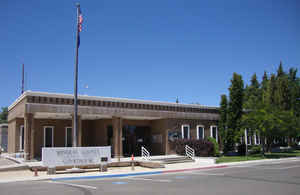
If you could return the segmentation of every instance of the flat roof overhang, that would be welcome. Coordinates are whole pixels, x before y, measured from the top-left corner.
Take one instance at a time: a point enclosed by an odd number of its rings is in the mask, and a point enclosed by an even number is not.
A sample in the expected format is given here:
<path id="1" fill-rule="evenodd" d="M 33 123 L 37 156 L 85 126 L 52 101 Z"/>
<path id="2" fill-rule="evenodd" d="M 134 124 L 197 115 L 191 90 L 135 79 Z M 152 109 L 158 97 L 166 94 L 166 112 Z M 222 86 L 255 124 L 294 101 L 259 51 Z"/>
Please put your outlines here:
<path id="1" fill-rule="evenodd" d="M 166 111 L 146 110 L 136 109 L 114 108 L 105 107 L 83 106 L 78 106 L 78 113 L 82 118 L 84 120 L 109 119 L 113 117 L 119 117 L 124 119 L 135 120 L 152 120 L 168 118 L 181 118 L 209 120 L 218 120 L 219 115 L 214 113 L 191 113 Z M 34 114 L 35 118 L 71 119 L 74 112 L 74 105 L 63 105 L 47 104 L 25 103 L 25 113 L 29 113 Z"/>
<path id="2" fill-rule="evenodd" d="M 104 97 L 96 96 L 78 95 L 78 100 L 95 100 L 110 101 L 114 102 L 131 103 L 137 103 L 142 104 L 140 103 L 152 105 L 157 105 L 174 106 L 181 107 L 198 108 L 215 110 L 216 109 L 220 109 L 217 107 L 200 105 L 196 104 L 188 104 L 180 103 L 168 102 L 158 101 L 144 100 L 134 99 L 122 98 Z M 22 95 L 17 98 L 8 108 L 9 111 L 21 101 L 28 96 L 44 97 L 57 98 L 65 98 L 74 99 L 74 95 L 70 94 L 55 93 L 41 92 L 25 91 Z"/>
<path id="3" fill-rule="evenodd" d="M 34 114 L 34 118 L 37 119 L 49 119 L 66 120 L 72 120 L 72 114 L 64 113 L 51 113 L 41 112 L 37 112 L 35 113 Z M 79 116 L 81 116 L 81 120 L 92 120 L 107 119 L 111 119 L 114 117 L 109 115 L 91 114 L 83 114 Z M 131 120 L 155 120 L 160 119 L 162 118 L 156 117 L 151 117 L 133 116 L 126 116 L 121 118 Z"/>

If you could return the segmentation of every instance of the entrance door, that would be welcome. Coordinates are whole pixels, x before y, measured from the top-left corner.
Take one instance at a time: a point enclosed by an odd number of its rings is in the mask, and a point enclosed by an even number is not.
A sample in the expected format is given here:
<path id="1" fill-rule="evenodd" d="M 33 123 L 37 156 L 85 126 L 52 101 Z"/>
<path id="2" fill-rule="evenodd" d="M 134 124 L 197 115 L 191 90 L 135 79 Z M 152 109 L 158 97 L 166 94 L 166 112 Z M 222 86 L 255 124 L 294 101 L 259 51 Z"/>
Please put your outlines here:
<path id="1" fill-rule="evenodd" d="M 150 132 L 150 128 L 146 126 L 135 126 L 125 125 L 127 126 L 123 126 L 123 140 L 123 155 L 129 157 L 127 156 L 131 156 L 133 154 L 135 156 L 140 156 L 141 154 L 141 147 L 143 146 L 147 148 L 148 149 L 150 149 L 151 145 L 151 139 Z"/>

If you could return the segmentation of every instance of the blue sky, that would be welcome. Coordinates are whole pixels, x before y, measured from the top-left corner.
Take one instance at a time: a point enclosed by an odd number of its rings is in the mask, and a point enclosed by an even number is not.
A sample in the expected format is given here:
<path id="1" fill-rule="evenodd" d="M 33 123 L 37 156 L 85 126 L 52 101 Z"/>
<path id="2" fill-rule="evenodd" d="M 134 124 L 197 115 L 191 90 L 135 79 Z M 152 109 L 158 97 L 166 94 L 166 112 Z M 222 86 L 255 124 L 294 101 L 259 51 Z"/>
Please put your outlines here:
<path id="1" fill-rule="evenodd" d="M 296 0 L 234 0 L 226 1 L 221 0 L 199 1 L 154 0 L 148 1 L 99 0 L 97 1 L 80 1 L 84 20 L 79 51 L 79 93 L 96 96 L 121 97 L 175 102 L 177 96 L 180 102 L 189 103 L 198 103 L 211 106 L 219 106 L 220 94 L 228 94 L 228 89 L 233 72 L 240 73 L 247 84 L 252 74 L 257 72 L 258 78 L 262 77 L 263 71 L 275 72 L 281 59 L 286 71 L 291 67 L 300 68 L 300 1 Z M 0 47 L 1 86 L 0 107 L 10 105 L 21 93 L 21 64 L 25 63 L 26 90 L 65 93 L 73 94 L 74 82 L 74 61 L 75 57 L 76 1 L 69 0 L 31 1 L 2 0 L 0 13 L 1 23 L 0 37 L 1 42 Z"/>

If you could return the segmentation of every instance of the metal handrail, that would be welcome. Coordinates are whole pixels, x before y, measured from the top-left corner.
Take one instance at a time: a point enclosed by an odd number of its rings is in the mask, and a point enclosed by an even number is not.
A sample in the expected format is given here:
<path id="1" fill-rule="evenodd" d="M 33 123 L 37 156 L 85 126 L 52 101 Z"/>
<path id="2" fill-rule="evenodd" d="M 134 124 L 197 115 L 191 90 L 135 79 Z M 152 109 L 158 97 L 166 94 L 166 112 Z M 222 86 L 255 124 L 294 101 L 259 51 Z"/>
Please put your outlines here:
<path id="1" fill-rule="evenodd" d="M 141 155 L 143 160 L 149 161 L 150 159 L 150 153 L 146 148 L 142 146 L 141 149 Z"/>
<path id="2" fill-rule="evenodd" d="M 187 156 L 192 159 L 194 159 L 195 155 L 195 150 L 187 145 L 185 146 L 186 156 Z"/>

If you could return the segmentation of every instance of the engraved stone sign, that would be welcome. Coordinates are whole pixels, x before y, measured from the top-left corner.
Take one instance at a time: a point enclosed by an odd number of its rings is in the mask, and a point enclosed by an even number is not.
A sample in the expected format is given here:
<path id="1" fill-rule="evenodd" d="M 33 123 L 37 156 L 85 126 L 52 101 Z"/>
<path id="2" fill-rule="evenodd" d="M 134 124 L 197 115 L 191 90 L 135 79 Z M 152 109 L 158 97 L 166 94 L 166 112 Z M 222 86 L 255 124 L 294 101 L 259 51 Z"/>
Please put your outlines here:
<path id="1" fill-rule="evenodd" d="M 44 166 L 50 167 L 63 166 L 84 165 L 93 165 L 103 163 L 100 159 L 107 159 L 107 163 L 111 162 L 111 147 L 109 146 L 105 146 L 103 147 L 58 147 L 46 148 L 42 148 L 42 161 Z"/>

